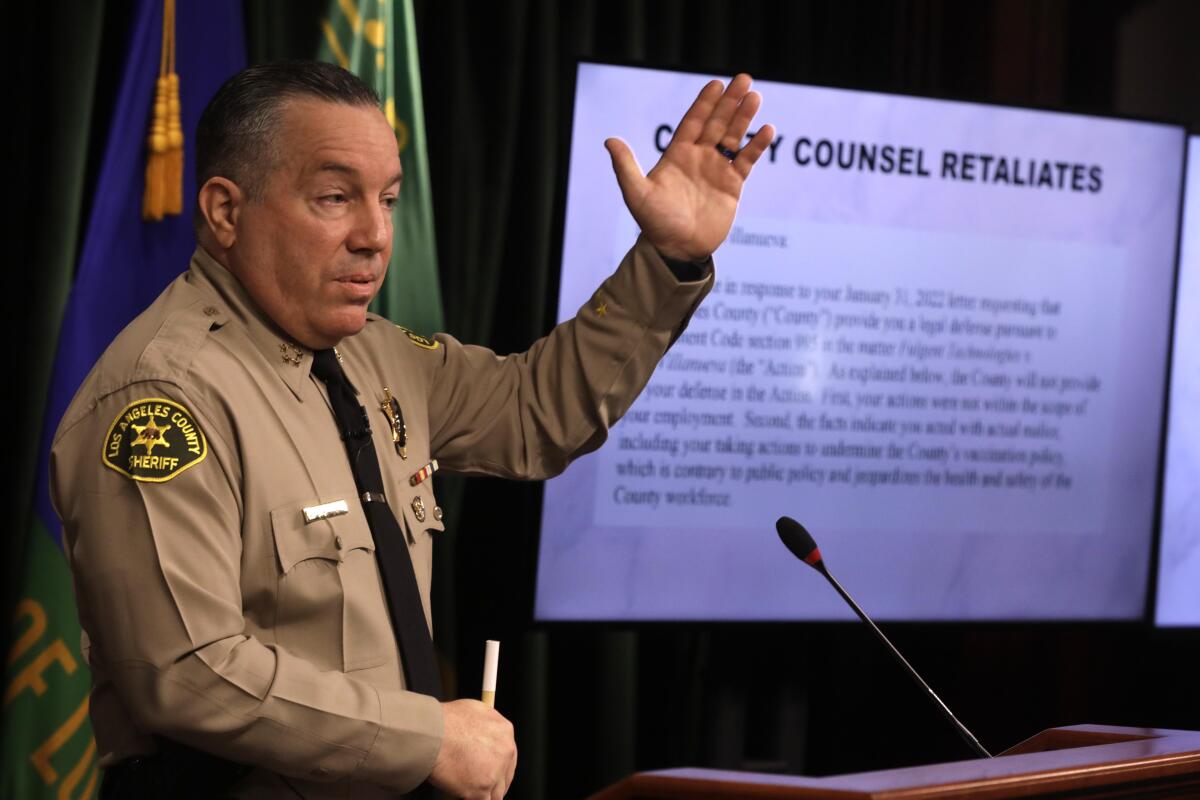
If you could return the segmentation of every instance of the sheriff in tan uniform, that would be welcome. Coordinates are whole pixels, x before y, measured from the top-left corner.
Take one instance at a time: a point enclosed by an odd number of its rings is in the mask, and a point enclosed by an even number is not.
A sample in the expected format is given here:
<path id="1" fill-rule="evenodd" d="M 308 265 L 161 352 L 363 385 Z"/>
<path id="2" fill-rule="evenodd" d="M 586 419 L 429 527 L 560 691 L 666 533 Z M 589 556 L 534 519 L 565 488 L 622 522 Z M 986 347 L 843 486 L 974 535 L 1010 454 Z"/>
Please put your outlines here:
<path id="1" fill-rule="evenodd" d="M 239 797 L 374 797 L 407 791 L 426 780 L 458 796 L 499 799 L 510 785 L 517 758 L 510 724 L 475 700 L 446 702 L 407 690 L 369 527 L 323 383 L 312 374 L 313 352 L 333 347 L 369 420 L 387 501 L 409 550 L 427 625 L 432 536 L 444 526 L 425 466 L 434 459 L 452 471 L 530 479 L 549 477 L 602 442 L 712 284 L 711 268 L 689 281 L 659 255 L 695 262 L 705 259 L 727 234 L 743 180 L 774 134 L 768 125 L 736 153 L 759 102 L 746 77 L 707 86 L 682 121 L 659 169 L 644 177 L 624 144 L 609 143 L 622 192 L 645 234 L 583 309 L 524 353 L 504 358 L 444 335 L 428 340 L 365 312 L 391 255 L 391 209 L 400 179 L 393 135 L 365 87 L 335 66 L 286 64 L 254 67 L 230 80 L 206 110 L 199 129 L 199 245 L 188 270 L 119 335 L 92 370 L 60 423 L 52 451 L 52 496 L 61 517 L 94 684 L 90 710 L 103 767 L 128 766 L 174 742 L 252 769 L 221 792 Z"/>
<path id="2" fill-rule="evenodd" d="M 267 772 L 335 782 L 327 788 L 300 780 L 305 796 L 367 797 L 372 784 L 407 790 L 427 777 L 440 741 L 441 712 L 435 699 L 406 691 L 373 551 L 373 542 L 321 383 L 310 374 L 311 352 L 281 337 L 229 273 L 198 249 L 187 272 L 119 336 L 92 371 L 61 423 L 53 451 L 55 501 L 63 521 L 95 683 L 91 712 L 99 746 L 108 760 L 154 751 L 150 730 Z M 405 529 L 428 620 L 432 534 L 444 528 L 429 479 L 412 486 L 409 478 L 435 455 L 444 469 L 521 478 L 546 478 L 603 440 L 606 427 L 624 412 L 712 280 L 680 284 L 646 243 L 639 243 L 581 313 L 523 355 L 505 358 L 444 336 L 425 341 L 378 317 L 338 346 L 346 371 L 369 415 L 390 503 Z M 386 387 L 404 413 L 407 459 L 399 455 L 381 407 Z M 306 522 L 304 510 L 343 500 L 347 512 Z M 265 789 L 272 777 L 259 774 L 246 780 Z"/>

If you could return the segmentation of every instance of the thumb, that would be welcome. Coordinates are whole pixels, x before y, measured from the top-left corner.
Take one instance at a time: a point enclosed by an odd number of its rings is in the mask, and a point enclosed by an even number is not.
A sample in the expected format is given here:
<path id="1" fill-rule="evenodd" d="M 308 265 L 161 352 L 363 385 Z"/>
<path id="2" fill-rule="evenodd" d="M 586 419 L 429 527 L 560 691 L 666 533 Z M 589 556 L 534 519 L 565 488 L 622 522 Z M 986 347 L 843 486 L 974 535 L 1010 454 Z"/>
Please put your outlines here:
<path id="1" fill-rule="evenodd" d="M 608 138 L 604 144 L 610 155 L 614 172 L 620 189 L 627 205 L 631 203 L 641 195 L 641 185 L 645 180 L 642 170 L 630 148 L 625 142 L 618 138 Z"/>

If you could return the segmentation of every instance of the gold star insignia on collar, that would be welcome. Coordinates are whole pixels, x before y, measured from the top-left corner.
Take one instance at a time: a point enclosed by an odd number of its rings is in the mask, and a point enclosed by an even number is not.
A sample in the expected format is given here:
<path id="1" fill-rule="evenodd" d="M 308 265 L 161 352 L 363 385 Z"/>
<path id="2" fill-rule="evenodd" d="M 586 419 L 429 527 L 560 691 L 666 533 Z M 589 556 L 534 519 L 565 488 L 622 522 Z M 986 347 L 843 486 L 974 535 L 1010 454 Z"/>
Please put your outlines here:
<path id="1" fill-rule="evenodd" d="M 298 367 L 301 363 L 303 355 L 303 351 L 297 346 L 293 344 L 284 342 L 279 345 L 280 350 L 283 362 Z"/>
<path id="2" fill-rule="evenodd" d="M 606 302 L 603 302 L 594 308 L 596 314 L 602 317 L 606 315 L 608 310 Z"/>

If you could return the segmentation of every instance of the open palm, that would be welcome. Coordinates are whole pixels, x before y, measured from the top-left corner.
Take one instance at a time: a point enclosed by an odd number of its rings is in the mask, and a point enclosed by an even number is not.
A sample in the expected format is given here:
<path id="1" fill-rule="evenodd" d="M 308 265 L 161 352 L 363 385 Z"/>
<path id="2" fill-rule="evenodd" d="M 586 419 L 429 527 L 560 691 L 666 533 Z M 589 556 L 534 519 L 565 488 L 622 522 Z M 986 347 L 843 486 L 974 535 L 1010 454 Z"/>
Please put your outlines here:
<path id="1" fill-rule="evenodd" d="M 747 74 L 738 74 L 725 89 L 719 81 L 712 81 L 704 87 L 680 122 L 666 151 L 650 172 L 644 176 L 632 152 L 624 142 L 616 138 L 605 141 L 625 202 L 639 227 L 663 256 L 680 260 L 699 261 L 708 257 L 726 238 L 733 221 L 743 185 L 755 163 L 776 135 L 771 125 L 762 126 L 745 147 L 738 149 L 762 101 L 759 93 L 750 91 L 751 79 Z M 721 151 L 737 153 L 731 160 Z"/>

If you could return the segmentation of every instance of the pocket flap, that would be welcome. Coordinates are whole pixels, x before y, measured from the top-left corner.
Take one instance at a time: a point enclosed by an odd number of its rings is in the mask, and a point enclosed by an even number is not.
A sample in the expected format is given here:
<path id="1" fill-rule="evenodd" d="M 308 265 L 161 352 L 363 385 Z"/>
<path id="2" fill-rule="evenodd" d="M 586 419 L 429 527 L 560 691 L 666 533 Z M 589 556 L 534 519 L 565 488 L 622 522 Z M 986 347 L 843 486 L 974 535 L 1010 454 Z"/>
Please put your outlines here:
<path id="1" fill-rule="evenodd" d="M 338 498 L 316 499 L 312 498 L 277 508 L 270 512 L 272 529 L 281 571 L 286 574 L 298 563 L 307 559 L 318 558 L 333 561 L 341 561 L 349 550 L 360 548 L 374 551 L 374 544 L 358 499 L 352 496 L 346 500 L 348 513 L 306 522 L 304 509 L 326 504 Z"/>

